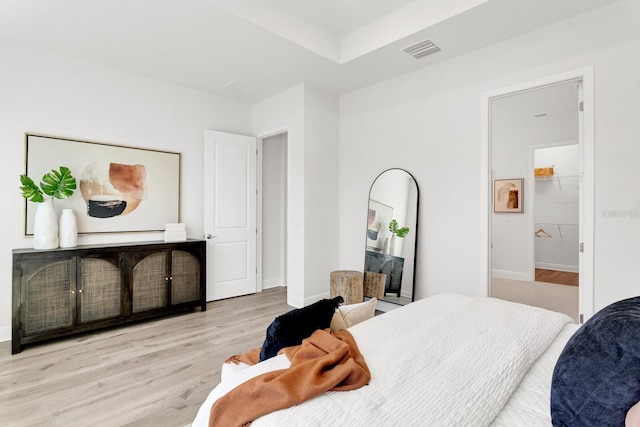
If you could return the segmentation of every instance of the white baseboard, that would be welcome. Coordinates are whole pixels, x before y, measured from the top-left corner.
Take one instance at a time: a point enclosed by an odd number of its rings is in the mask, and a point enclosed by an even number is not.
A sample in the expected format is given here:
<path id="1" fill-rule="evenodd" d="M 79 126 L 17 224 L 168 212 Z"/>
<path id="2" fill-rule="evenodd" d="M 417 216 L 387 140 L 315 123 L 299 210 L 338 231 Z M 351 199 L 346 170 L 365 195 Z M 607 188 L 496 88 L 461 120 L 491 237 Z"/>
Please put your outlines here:
<path id="1" fill-rule="evenodd" d="M 11 328 L 9 327 L 2 327 L 4 328 L 0 328 L 0 342 L 9 341 L 11 341 Z"/>
<path id="2" fill-rule="evenodd" d="M 547 263 L 540 263 L 536 262 L 535 267 L 537 268 L 557 271 L 570 272 L 578 273 L 579 271 L 579 266 L 567 265 Z"/>
<path id="3" fill-rule="evenodd" d="M 288 305 L 292 307 L 299 308 L 304 307 L 304 299 L 287 295 L 287 305 Z"/>
<path id="4" fill-rule="evenodd" d="M 533 279 L 530 278 L 528 273 L 517 272 L 504 270 L 492 269 L 492 277 L 502 278 L 507 279 L 525 281 L 530 281 Z"/>
<path id="5" fill-rule="evenodd" d="M 286 277 L 284 278 L 276 278 L 264 280 L 262 282 L 262 289 L 268 289 L 278 287 L 286 287 L 287 285 L 286 281 Z"/>
<path id="6" fill-rule="evenodd" d="M 330 298 L 330 294 L 331 293 L 328 292 L 320 294 L 307 298 L 305 298 L 304 302 L 305 302 L 304 306 L 307 306 L 323 299 L 327 299 Z"/>
<path id="7" fill-rule="evenodd" d="M 321 294 L 311 297 L 302 299 L 302 298 L 293 297 L 287 296 L 287 304 L 293 307 L 300 308 L 305 307 L 318 301 L 322 299 L 329 298 L 329 292 Z"/>

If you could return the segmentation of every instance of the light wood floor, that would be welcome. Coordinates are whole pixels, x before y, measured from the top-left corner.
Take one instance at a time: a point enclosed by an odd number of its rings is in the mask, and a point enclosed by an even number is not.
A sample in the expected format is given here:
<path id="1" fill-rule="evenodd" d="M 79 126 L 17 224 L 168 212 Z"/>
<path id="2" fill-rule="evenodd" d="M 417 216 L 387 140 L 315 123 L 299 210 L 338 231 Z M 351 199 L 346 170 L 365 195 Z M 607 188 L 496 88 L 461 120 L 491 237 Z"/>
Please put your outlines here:
<path id="1" fill-rule="evenodd" d="M 522 281 L 493 277 L 491 284 L 491 296 L 510 301 L 541 307 L 546 309 L 563 313 L 571 317 L 577 322 L 579 315 L 578 295 L 579 289 L 577 286 L 569 286 L 558 284 L 535 281 L 534 282 Z"/>
<path id="2" fill-rule="evenodd" d="M 0 426 L 164 426 L 181 427 L 189 424 L 210 391 L 219 381 L 220 367 L 228 356 L 247 351 L 262 344 L 267 327 L 276 316 L 291 309 L 286 303 L 286 288 L 273 288 L 259 294 L 208 303 L 206 312 L 197 311 L 181 315 L 27 347 L 18 355 L 11 355 L 10 342 L 0 343 Z"/>

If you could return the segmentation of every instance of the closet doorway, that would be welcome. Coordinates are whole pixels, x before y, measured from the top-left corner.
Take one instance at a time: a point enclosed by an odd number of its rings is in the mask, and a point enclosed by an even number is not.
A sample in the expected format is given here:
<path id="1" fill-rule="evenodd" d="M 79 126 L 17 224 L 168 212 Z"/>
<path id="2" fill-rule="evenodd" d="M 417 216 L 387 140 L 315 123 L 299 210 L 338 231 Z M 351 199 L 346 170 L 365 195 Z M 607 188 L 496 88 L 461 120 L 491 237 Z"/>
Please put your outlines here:
<path id="1" fill-rule="evenodd" d="M 262 207 L 258 216 L 260 223 L 260 251 L 258 271 L 261 289 L 265 289 L 287 285 L 287 243 L 288 205 L 287 201 L 288 175 L 288 154 L 287 133 L 285 132 L 261 138 L 259 153 L 259 162 L 261 166 L 259 186 L 260 199 L 258 205 Z"/>
<path id="2" fill-rule="evenodd" d="M 534 169 L 533 220 L 534 226 L 534 257 L 535 281 L 574 287 L 579 287 L 579 205 L 580 199 L 579 176 L 580 147 L 577 140 L 541 147 L 532 148 Z M 577 289 L 572 291 L 563 288 L 563 291 L 577 293 Z M 577 307 L 577 294 L 574 301 L 570 301 Z"/>
<path id="3" fill-rule="evenodd" d="M 488 279 L 490 296 L 538 306 L 568 314 L 576 321 L 588 318 L 592 313 L 593 288 L 592 279 L 593 262 L 591 244 L 592 240 L 593 214 L 589 213 L 593 205 L 592 167 L 593 159 L 592 134 L 590 130 L 585 141 L 585 129 L 593 128 L 591 111 L 585 125 L 584 82 L 588 79 L 589 109 L 592 104 L 592 75 L 587 69 L 487 94 L 487 176 L 490 187 L 488 217 Z M 494 180 L 523 180 L 518 198 L 521 204 L 515 212 L 494 211 Z M 579 286 L 554 283 L 547 277 L 539 277 L 550 272 L 555 276 L 573 275 Z M 589 250 L 583 251 L 587 241 Z"/>

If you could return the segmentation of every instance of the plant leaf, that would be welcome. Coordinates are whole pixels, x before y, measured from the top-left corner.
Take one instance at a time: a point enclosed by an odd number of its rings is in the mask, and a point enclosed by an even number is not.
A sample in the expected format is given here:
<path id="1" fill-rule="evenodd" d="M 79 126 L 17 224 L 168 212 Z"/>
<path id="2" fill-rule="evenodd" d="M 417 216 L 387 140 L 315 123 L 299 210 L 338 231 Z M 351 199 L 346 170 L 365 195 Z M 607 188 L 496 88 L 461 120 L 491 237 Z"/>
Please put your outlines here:
<path id="1" fill-rule="evenodd" d="M 398 237 L 403 238 L 410 232 L 409 227 L 405 227 L 398 229 L 396 234 L 397 234 Z"/>
<path id="2" fill-rule="evenodd" d="M 32 179 L 27 176 L 23 174 L 24 175 L 20 175 L 20 180 L 23 185 L 19 188 L 22 192 L 22 196 L 29 200 L 33 202 L 40 203 L 44 201 L 43 193 L 41 189 L 34 183 Z"/>
<path id="3" fill-rule="evenodd" d="M 55 169 L 43 176 L 40 186 L 45 194 L 59 199 L 63 199 L 71 196 L 76 188 L 76 181 L 67 167 L 61 166 L 59 171 L 55 170 Z"/>

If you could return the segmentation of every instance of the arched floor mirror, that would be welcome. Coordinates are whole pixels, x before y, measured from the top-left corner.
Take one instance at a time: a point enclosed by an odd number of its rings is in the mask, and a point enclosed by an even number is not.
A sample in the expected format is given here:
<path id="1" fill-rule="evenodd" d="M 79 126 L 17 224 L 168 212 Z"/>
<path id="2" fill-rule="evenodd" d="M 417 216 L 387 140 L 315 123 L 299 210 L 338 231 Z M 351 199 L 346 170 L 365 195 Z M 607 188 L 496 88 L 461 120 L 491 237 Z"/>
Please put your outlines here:
<path id="1" fill-rule="evenodd" d="M 370 188 L 367 218 L 365 257 L 365 288 L 369 277 L 375 276 L 382 283 L 371 296 L 376 296 L 380 301 L 396 305 L 404 305 L 414 301 L 416 255 L 418 223 L 419 192 L 417 183 L 410 173 L 403 169 L 393 168 L 384 171 L 375 179 Z"/>

